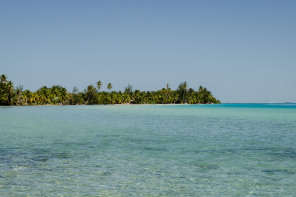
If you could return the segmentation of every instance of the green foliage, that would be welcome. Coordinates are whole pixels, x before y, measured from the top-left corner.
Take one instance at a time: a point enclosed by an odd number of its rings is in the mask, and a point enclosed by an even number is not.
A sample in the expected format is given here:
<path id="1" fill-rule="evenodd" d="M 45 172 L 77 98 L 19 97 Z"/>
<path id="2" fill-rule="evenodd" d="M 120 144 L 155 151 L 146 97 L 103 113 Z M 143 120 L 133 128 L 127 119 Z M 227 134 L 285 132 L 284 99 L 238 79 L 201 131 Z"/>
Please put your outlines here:
<path id="1" fill-rule="evenodd" d="M 132 92 L 132 85 L 128 84 L 127 88 L 126 86 L 124 92 L 128 94 L 131 94 Z"/>
<path id="2" fill-rule="evenodd" d="M 187 86 L 187 82 L 186 81 L 181 83 L 180 83 L 178 87 L 177 92 L 179 95 L 179 100 L 181 104 L 186 103 L 187 95 L 187 88 L 188 88 Z"/>
<path id="3" fill-rule="evenodd" d="M 119 92 L 114 91 L 110 92 L 112 88 L 112 84 L 108 82 L 107 86 L 108 92 L 102 91 L 99 92 L 102 86 L 101 80 L 96 83 L 96 88 L 94 85 L 90 85 L 81 93 L 75 86 L 71 94 L 64 87 L 57 85 L 53 86 L 50 88 L 44 86 L 33 92 L 26 90 L 23 91 L 23 86 L 18 86 L 15 90 L 12 82 L 7 80 L 6 75 L 1 75 L 0 80 L 0 105 L 59 105 L 102 104 L 179 104 L 177 103 L 186 104 L 211 104 L 209 103 L 217 104 L 221 102 L 212 95 L 212 93 L 202 86 L 199 87 L 198 91 L 188 87 L 187 83 L 185 82 L 180 83 L 177 90 L 171 90 L 169 84 L 166 84 L 165 88 L 157 91 L 143 91 L 137 90 L 133 91 L 130 84 L 125 88 L 124 92 L 118 91 Z"/>
<path id="4" fill-rule="evenodd" d="M 99 81 L 96 83 L 97 85 L 98 92 L 100 90 L 102 86 L 102 82 L 100 81 Z"/>
<path id="5" fill-rule="evenodd" d="M 69 96 L 69 104 L 72 105 L 79 105 L 83 104 L 84 100 L 83 98 L 83 94 L 81 93 L 70 93 Z"/>
<path id="6" fill-rule="evenodd" d="M 0 77 L 0 105 L 13 105 L 14 103 L 13 96 L 14 98 L 14 93 L 13 84 L 12 82 L 7 80 L 7 76 L 2 74 Z"/>
<path id="7" fill-rule="evenodd" d="M 89 85 L 85 91 L 85 98 L 86 104 L 97 104 L 98 102 L 97 93 L 98 93 L 96 89 L 93 85 Z"/>
<path id="8" fill-rule="evenodd" d="M 107 88 L 109 91 L 112 89 L 112 84 L 110 83 L 108 83 Z"/>

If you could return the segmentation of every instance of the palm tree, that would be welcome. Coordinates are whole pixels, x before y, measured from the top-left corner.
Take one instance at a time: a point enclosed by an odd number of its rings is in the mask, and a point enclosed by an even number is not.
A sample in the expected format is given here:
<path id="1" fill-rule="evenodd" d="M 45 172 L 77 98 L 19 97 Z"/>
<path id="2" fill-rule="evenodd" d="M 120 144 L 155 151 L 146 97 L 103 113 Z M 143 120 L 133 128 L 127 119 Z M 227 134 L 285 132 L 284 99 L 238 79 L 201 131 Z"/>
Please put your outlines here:
<path id="1" fill-rule="evenodd" d="M 72 94 L 74 94 L 78 93 L 79 89 L 75 86 L 74 85 L 72 92 Z"/>
<path id="2" fill-rule="evenodd" d="M 15 89 L 15 93 L 17 105 L 21 105 L 22 103 L 22 97 L 23 91 L 23 87 L 24 86 L 20 85 Z"/>
<path id="3" fill-rule="evenodd" d="M 3 85 L 6 81 L 7 79 L 7 76 L 3 74 L 2 74 L 0 78 L 0 79 Z"/>
<path id="4" fill-rule="evenodd" d="M 94 101 L 93 101 L 95 98 L 96 88 L 92 85 L 90 85 L 87 87 L 86 94 L 87 99 L 86 104 L 89 104 L 90 99 L 91 100 L 90 104 L 94 104 Z"/>
<path id="5" fill-rule="evenodd" d="M 170 86 L 167 82 L 166 87 L 167 90 L 168 88 L 169 90 Z"/>
<path id="6" fill-rule="evenodd" d="M 12 105 L 13 103 L 13 99 L 12 99 L 14 87 L 13 89 L 13 82 L 9 81 L 7 83 L 8 97 L 8 105 Z"/>
<path id="7" fill-rule="evenodd" d="M 167 97 L 166 92 L 167 92 L 165 88 L 163 88 L 159 91 L 161 92 L 162 100 L 162 104 L 166 103 L 165 101 L 166 95 Z"/>
<path id="8" fill-rule="evenodd" d="M 169 99 L 171 92 L 171 90 L 169 85 L 167 82 L 166 87 L 166 103 L 169 103 L 170 102 Z"/>
<path id="9" fill-rule="evenodd" d="M 47 104 L 49 103 L 51 99 L 50 98 L 52 97 L 52 93 L 49 87 L 48 89 L 46 86 L 44 86 L 42 87 L 36 91 L 36 93 L 38 96 L 37 95 L 35 99 L 38 105 L 39 104 Z"/>
<path id="10" fill-rule="evenodd" d="M 129 94 L 126 92 L 124 92 L 122 96 L 122 102 L 126 104 L 126 103 L 130 103 L 131 98 L 130 100 L 130 94 Z"/>
<path id="11" fill-rule="evenodd" d="M 112 84 L 110 83 L 108 83 L 107 88 L 109 91 L 112 89 Z"/>
<path id="12" fill-rule="evenodd" d="M 180 101 L 181 103 L 185 103 L 186 101 L 187 90 L 188 86 L 187 87 L 187 83 L 186 81 L 181 83 L 180 83 L 178 87 L 177 92 L 178 92 L 180 97 Z"/>
<path id="13" fill-rule="evenodd" d="M 97 84 L 97 89 L 100 90 L 102 86 L 102 82 L 100 81 L 99 81 L 95 84 Z"/>
<path id="14" fill-rule="evenodd" d="M 82 92 L 78 92 L 78 90 L 75 86 L 72 93 L 67 92 L 66 88 L 59 85 L 53 86 L 50 88 L 43 86 L 33 93 L 28 90 L 22 91 L 24 87 L 20 86 L 14 89 L 12 82 L 7 80 L 7 76 L 2 74 L 0 77 L 0 105 L 25 105 L 29 104 L 33 105 L 56 104 L 65 104 L 63 105 L 80 103 L 93 104 L 109 104 L 132 103 L 140 104 L 141 103 L 188 103 L 192 104 L 201 103 L 220 103 L 220 101 L 215 98 L 209 90 L 201 86 L 199 87 L 198 91 L 188 87 L 186 81 L 179 84 L 177 90 L 171 90 L 170 85 L 166 84 L 161 90 L 148 92 L 137 90 L 133 91 L 130 84 L 125 88 L 124 92 L 118 91 L 119 92 L 113 91 L 111 93 L 112 84 L 108 82 L 107 86 L 108 92 L 104 91 L 98 92 L 102 87 L 102 82 L 100 81 L 96 82 L 96 88 L 94 85 L 90 85 Z"/>
<path id="15" fill-rule="evenodd" d="M 210 102 L 210 96 L 212 96 L 210 91 L 209 91 L 205 88 L 201 86 L 200 85 L 198 93 L 200 94 L 201 102 L 202 103 L 204 103 L 205 104 Z"/>
<path id="16" fill-rule="evenodd" d="M 33 102 L 38 105 L 43 103 L 41 103 L 40 94 L 38 92 L 34 92 L 31 99 L 31 103 L 33 103 Z"/>
<path id="17" fill-rule="evenodd" d="M 53 86 L 52 89 L 54 88 L 55 90 L 54 92 L 57 98 L 57 100 L 56 98 L 57 103 L 61 104 L 65 102 L 66 102 L 66 100 L 68 97 L 68 93 L 66 89 L 67 88 L 65 88 L 61 86 L 57 85 L 58 86 Z"/>
<path id="18" fill-rule="evenodd" d="M 175 91 L 174 92 L 173 90 L 172 95 L 173 104 L 175 104 L 179 97 L 178 93 Z"/>
<path id="19" fill-rule="evenodd" d="M 132 85 L 128 84 L 127 88 L 126 86 L 124 92 L 128 94 L 131 94 L 132 92 Z"/>
<path id="20" fill-rule="evenodd" d="M 28 90 L 26 90 L 24 91 L 22 96 L 25 101 L 25 103 L 23 104 L 27 105 L 29 100 L 30 100 L 31 95 L 32 93 Z"/>

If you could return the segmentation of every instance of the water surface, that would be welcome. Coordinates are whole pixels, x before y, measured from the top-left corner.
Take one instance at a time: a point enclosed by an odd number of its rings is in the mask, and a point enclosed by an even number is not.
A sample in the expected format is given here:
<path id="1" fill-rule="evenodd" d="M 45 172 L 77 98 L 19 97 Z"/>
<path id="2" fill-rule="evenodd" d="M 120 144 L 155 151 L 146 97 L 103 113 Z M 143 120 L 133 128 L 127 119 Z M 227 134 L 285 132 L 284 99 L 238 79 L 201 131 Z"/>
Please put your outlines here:
<path id="1" fill-rule="evenodd" d="M 20 107 L 0 107 L 0 196 L 160 196 L 293 196 L 296 192 L 296 104 L 223 104 L 221 105 L 126 105 L 104 106 L 42 106 Z"/>

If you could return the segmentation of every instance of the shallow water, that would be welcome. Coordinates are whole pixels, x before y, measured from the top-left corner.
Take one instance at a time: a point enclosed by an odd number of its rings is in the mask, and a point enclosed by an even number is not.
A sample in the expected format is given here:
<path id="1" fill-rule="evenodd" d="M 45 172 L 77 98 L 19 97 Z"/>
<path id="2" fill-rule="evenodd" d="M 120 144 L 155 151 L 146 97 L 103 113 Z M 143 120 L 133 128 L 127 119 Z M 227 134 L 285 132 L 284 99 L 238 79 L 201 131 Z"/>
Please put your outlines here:
<path id="1" fill-rule="evenodd" d="M 104 106 L 43 106 L 21 107 L 0 107 L 0 196 L 160 196 L 292 196 L 296 194 L 296 104 L 223 104 L 221 105 L 126 105 Z"/>

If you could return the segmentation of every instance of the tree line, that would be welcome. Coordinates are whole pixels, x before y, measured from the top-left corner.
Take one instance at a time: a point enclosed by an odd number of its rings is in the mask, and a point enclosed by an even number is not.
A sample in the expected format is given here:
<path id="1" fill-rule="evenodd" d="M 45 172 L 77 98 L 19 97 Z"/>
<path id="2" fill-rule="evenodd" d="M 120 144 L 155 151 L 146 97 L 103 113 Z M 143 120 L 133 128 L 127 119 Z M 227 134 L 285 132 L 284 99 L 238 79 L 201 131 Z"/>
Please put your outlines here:
<path id="1" fill-rule="evenodd" d="M 107 87 L 108 91 L 101 91 L 102 85 L 103 85 L 101 81 L 96 82 L 95 86 L 90 84 L 84 91 L 79 91 L 75 86 L 72 92 L 68 92 L 67 89 L 59 85 L 55 85 L 50 88 L 45 86 L 41 87 L 37 91 L 33 92 L 29 90 L 24 90 L 22 86 L 14 87 L 13 82 L 7 80 L 7 76 L 2 74 L 0 77 L 0 105 L 79 105 L 84 104 L 88 105 L 99 104 L 217 104 L 221 102 L 215 98 L 209 90 L 201 86 L 196 90 L 188 87 L 186 82 L 181 82 L 176 90 L 172 90 L 168 84 L 160 90 L 154 91 L 147 91 L 133 90 L 132 85 L 128 85 L 123 91 L 112 91 L 112 84 L 108 82 Z"/>

